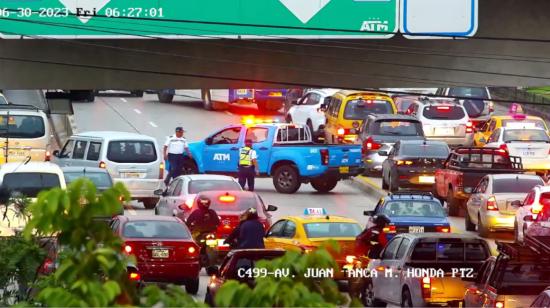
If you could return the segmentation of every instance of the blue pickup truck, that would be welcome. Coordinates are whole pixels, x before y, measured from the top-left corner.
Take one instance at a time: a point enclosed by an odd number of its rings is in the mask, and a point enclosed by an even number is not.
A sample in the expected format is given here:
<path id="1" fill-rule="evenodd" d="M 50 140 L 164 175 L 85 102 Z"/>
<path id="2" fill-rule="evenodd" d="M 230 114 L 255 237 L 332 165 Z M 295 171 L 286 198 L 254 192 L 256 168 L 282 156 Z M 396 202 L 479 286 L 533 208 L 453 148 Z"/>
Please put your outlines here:
<path id="1" fill-rule="evenodd" d="M 361 158 L 361 145 L 335 145 L 317 144 L 312 141 L 311 134 L 307 126 L 301 126 L 290 124 L 266 123 L 268 124 L 248 124 L 230 125 L 214 133 L 202 141 L 188 144 L 194 159 L 185 159 L 185 173 L 208 173 L 236 175 L 238 167 L 239 149 L 243 146 L 246 139 L 251 139 L 254 143 L 253 148 L 257 151 L 260 177 L 272 177 L 275 188 L 278 192 L 291 194 L 297 191 L 303 183 L 311 183 L 314 189 L 320 192 L 330 192 L 336 185 L 339 180 L 362 174 L 363 170 Z"/>

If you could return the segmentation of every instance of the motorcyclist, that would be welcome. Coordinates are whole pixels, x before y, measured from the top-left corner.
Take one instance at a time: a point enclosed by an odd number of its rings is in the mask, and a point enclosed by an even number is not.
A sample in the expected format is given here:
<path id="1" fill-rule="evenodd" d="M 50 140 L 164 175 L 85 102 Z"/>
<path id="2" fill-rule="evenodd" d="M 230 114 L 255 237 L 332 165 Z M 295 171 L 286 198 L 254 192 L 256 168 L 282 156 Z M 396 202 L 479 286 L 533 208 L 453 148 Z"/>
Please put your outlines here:
<path id="1" fill-rule="evenodd" d="M 374 249 L 379 250 L 386 245 L 387 239 L 382 229 L 389 224 L 390 220 L 385 214 L 381 214 L 373 217 L 373 221 L 374 225 L 369 228 L 367 228 L 356 237 L 356 252 L 357 256 L 364 256 L 373 255 L 374 251 L 370 251 Z"/>
<path id="2" fill-rule="evenodd" d="M 200 235 L 208 233 L 214 233 L 220 223 L 219 218 L 217 214 L 214 210 L 210 209 L 211 200 L 206 197 L 199 197 L 198 201 L 197 199 L 198 208 L 190 214 L 186 221 L 187 225 L 191 231 L 195 239 Z"/>
<path id="3" fill-rule="evenodd" d="M 248 216 L 248 211 L 244 211 L 239 217 L 239 224 L 230 234 L 225 240 L 225 243 L 229 245 L 231 249 L 237 249 L 238 247 L 238 240 L 240 233 L 240 228 L 243 223 L 247 220 Z"/>
<path id="4" fill-rule="evenodd" d="M 246 218 L 239 227 L 239 235 L 237 241 L 237 245 L 238 249 L 246 249 L 261 248 L 265 248 L 263 240 L 265 236 L 265 230 L 263 224 L 259 221 L 259 217 L 256 208 L 249 208 L 246 212 Z"/>

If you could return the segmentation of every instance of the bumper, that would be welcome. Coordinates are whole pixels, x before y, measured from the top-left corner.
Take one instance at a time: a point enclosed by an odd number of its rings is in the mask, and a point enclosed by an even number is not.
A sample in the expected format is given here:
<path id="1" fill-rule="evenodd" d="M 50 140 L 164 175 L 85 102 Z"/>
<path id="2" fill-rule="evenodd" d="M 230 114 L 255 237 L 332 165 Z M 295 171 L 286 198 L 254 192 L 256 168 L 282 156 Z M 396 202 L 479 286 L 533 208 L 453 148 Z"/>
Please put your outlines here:
<path id="1" fill-rule="evenodd" d="M 153 197 L 158 198 L 158 196 L 155 196 L 153 192 L 158 189 L 162 188 L 163 183 L 161 179 L 126 179 L 117 178 L 113 179 L 115 183 L 121 183 L 125 185 L 125 186 L 131 194 L 132 198 L 148 198 Z"/>
<path id="2" fill-rule="evenodd" d="M 484 216 L 481 217 L 485 226 L 487 226 L 490 230 L 501 231 L 514 231 L 514 227 L 515 215 L 507 215 L 496 212 L 494 213 L 488 213 Z"/>
<path id="3" fill-rule="evenodd" d="M 196 260 L 185 262 L 176 262 L 172 263 L 164 262 L 156 262 L 138 263 L 138 267 L 143 280 L 147 282 L 165 282 L 180 283 L 187 279 L 199 278 L 200 267 L 198 257 Z"/>
<path id="4" fill-rule="evenodd" d="M 550 159 L 546 158 L 541 159 L 523 158 L 522 161 L 523 167 L 525 170 L 534 171 L 538 171 L 545 172 L 545 171 L 550 169 Z"/>
<path id="5" fill-rule="evenodd" d="M 432 136 L 426 136 L 426 139 L 430 140 L 447 142 L 446 143 L 450 146 L 472 146 L 474 141 L 474 135 L 472 134 L 467 134 L 463 137 L 456 137 L 448 136 L 444 137 Z"/>
<path id="6" fill-rule="evenodd" d="M 420 190 L 428 191 L 432 191 L 433 186 L 435 182 L 435 177 L 433 173 L 428 172 L 424 173 L 414 172 L 399 172 L 398 175 L 399 176 L 398 181 L 399 187 L 406 188 L 412 188 Z"/>
<path id="7" fill-rule="evenodd" d="M 340 179 L 345 179 L 363 174 L 365 168 L 361 166 L 362 167 L 356 166 L 349 166 L 349 169 L 341 169 L 346 166 L 341 166 L 343 167 L 330 167 L 321 177 L 325 176 L 336 177 Z"/>

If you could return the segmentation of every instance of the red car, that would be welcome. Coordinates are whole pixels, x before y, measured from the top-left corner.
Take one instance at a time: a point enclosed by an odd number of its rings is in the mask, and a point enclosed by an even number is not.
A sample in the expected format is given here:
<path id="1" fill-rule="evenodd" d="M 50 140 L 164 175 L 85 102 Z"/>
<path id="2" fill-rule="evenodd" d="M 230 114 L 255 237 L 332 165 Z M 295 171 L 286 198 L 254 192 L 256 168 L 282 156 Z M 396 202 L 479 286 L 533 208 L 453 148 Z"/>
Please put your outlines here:
<path id="1" fill-rule="evenodd" d="M 192 294 L 196 294 L 199 287 L 199 246 L 195 243 L 187 226 L 179 218 L 166 216 L 125 216 L 119 215 L 111 221 L 111 229 L 124 240 L 123 248 L 125 253 L 135 255 L 142 282 L 165 282 L 185 285 L 186 291 Z"/>
<path id="2" fill-rule="evenodd" d="M 277 206 L 269 205 L 266 207 L 263 201 L 259 195 L 253 192 L 245 191 L 210 191 L 198 193 L 195 199 L 191 209 L 183 213 L 186 220 L 192 212 L 198 208 L 197 200 L 202 197 L 206 197 L 211 200 L 211 204 L 210 208 L 214 210 L 220 218 L 220 224 L 216 232 L 216 237 L 218 240 L 218 253 L 225 254 L 230 250 L 228 245 L 224 244 L 224 239 L 228 237 L 231 232 L 239 225 L 239 218 L 242 213 L 249 208 L 256 208 L 257 210 L 260 222 L 264 225 L 264 229 L 268 230 L 272 224 L 271 216 L 268 212 L 277 210 Z"/>

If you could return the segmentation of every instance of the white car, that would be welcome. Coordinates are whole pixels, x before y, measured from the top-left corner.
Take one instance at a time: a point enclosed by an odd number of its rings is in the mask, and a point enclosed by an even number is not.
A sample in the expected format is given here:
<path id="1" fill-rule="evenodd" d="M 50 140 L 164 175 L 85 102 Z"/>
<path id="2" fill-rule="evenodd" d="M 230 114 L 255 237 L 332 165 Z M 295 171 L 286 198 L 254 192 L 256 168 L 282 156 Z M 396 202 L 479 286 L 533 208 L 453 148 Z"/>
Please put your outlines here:
<path id="1" fill-rule="evenodd" d="M 474 124 L 480 124 L 489 119 L 494 112 L 494 103 L 491 101 L 492 97 L 488 88 L 489 87 L 451 87 L 447 88 L 438 88 L 435 95 L 440 95 L 445 97 L 449 96 L 471 98 L 458 100 L 465 108 Z"/>
<path id="2" fill-rule="evenodd" d="M 452 100 L 421 98 L 419 101 L 412 103 L 406 113 L 416 117 L 421 121 L 426 139 L 433 140 L 444 141 L 450 146 L 470 146 L 473 144 L 474 130 L 473 125 L 464 107 Z"/>
<path id="3" fill-rule="evenodd" d="M 66 183 L 63 171 L 58 165 L 47 162 L 31 162 L 23 163 L 5 163 L 0 169 L 0 185 L 13 197 L 19 196 L 29 198 L 31 202 L 35 201 L 37 196 L 41 191 L 53 188 L 66 188 Z M 17 230 L 21 230 L 26 224 L 26 220 L 17 213 L 12 204 L 7 206 L 7 212 L 6 217 L 0 217 L 0 236 L 12 236 Z"/>
<path id="4" fill-rule="evenodd" d="M 293 106 L 287 111 L 286 118 L 287 122 L 302 125 L 307 125 L 314 134 L 317 136 L 320 130 L 324 129 L 326 122 L 326 118 L 324 113 L 321 109 L 321 105 L 324 104 L 326 98 L 328 98 L 340 90 L 337 89 L 311 89 L 303 97 L 293 103 Z"/>
<path id="5" fill-rule="evenodd" d="M 483 177 L 473 192 L 466 204 L 467 212 L 465 216 L 465 229 L 468 231 L 475 231 L 476 226 L 479 234 L 484 237 L 487 237 L 491 231 L 514 231 L 515 223 L 515 215 L 518 208 L 518 203 L 524 200 L 526 196 L 532 188 L 538 185 L 544 185 L 542 178 L 536 175 L 518 174 L 494 174 Z"/>
<path id="6" fill-rule="evenodd" d="M 196 195 L 201 192 L 208 191 L 233 191 L 242 190 L 242 188 L 235 178 L 223 175 L 195 174 L 197 175 L 183 175 L 178 177 L 172 181 L 168 188 L 164 191 L 160 189 L 154 192 L 161 197 L 160 198 L 155 208 L 155 215 L 175 216 L 185 220 L 184 213 L 192 207 Z"/>
<path id="7" fill-rule="evenodd" d="M 525 232 L 529 227 L 532 223 L 532 221 L 524 221 L 524 217 L 531 215 L 531 216 L 538 215 L 542 209 L 544 205 L 550 206 L 550 186 L 546 186 L 538 185 L 531 189 L 523 202 L 517 203 L 518 208 L 516 212 L 515 219 L 515 238 L 517 242 L 523 242 Z"/>
<path id="8" fill-rule="evenodd" d="M 487 141 L 485 147 L 496 147 L 508 152 L 511 156 L 518 156 L 522 158 L 522 162 L 524 170 L 539 171 L 544 172 L 550 169 L 550 138 L 545 130 L 534 126 L 524 126 L 528 123 L 518 123 L 522 126 L 509 126 L 496 129 L 491 135 Z"/>

